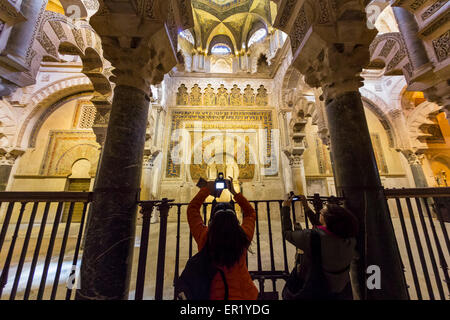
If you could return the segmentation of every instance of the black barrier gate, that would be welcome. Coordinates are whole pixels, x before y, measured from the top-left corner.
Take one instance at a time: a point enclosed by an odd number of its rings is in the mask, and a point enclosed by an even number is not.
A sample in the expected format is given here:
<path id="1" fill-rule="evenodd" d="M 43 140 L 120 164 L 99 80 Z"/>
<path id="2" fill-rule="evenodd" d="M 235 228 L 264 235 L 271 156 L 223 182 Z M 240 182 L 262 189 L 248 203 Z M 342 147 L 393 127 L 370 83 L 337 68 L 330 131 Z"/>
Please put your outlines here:
<path id="1" fill-rule="evenodd" d="M 0 192 L 0 206 L 4 212 L 0 235 L 0 298 L 12 300 L 21 299 L 25 300 L 64 299 L 68 300 L 74 298 L 75 288 L 67 283 L 68 278 L 63 272 L 64 267 L 68 267 L 69 276 L 75 277 L 76 267 L 79 263 L 82 238 L 89 204 L 92 200 L 92 193 L 84 192 Z M 77 209 L 80 214 L 80 221 L 73 221 L 73 215 Z M 67 217 L 63 220 L 63 211 L 67 211 Z M 67 250 L 70 244 L 70 252 Z"/>
<path id="2" fill-rule="evenodd" d="M 94 194 L 85 192 L 0 192 L 0 299 L 22 300 L 74 299 L 77 279 L 83 248 L 83 237 L 86 227 L 89 205 Z M 450 259 L 450 242 L 448 237 L 450 188 L 425 188 L 421 189 L 397 189 L 385 190 L 408 285 L 411 299 L 427 300 L 448 299 L 450 288 L 448 264 Z M 185 213 L 188 203 L 175 203 L 165 200 L 139 202 L 142 223 L 137 229 L 133 268 L 130 285 L 130 299 L 173 299 L 173 285 L 187 261 L 197 250 L 189 231 Z M 251 201 L 257 215 L 254 239 L 247 257 L 247 263 L 252 277 L 258 284 L 262 299 L 278 299 L 286 278 L 293 266 L 295 249 L 291 244 L 287 244 L 282 236 L 280 214 L 282 199 L 281 200 Z M 309 228 L 310 224 L 306 219 L 299 203 L 292 204 L 291 215 L 293 222 L 301 222 L 304 227 Z M 315 196 L 308 199 L 317 213 L 325 202 L 337 201 L 342 199 Z M 153 208 L 158 209 L 160 218 L 159 224 L 151 224 Z M 205 203 L 202 210 L 203 220 L 207 221 L 211 203 Z M 82 219 L 73 219 L 76 212 Z"/>
<path id="3" fill-rule="evenodd" d="M 401 232 L 397 230 L 396 237 L 399 245 L 408 284 L 408 290 L 412 299 L 425 300 L 433 300 L 437 299 L 444 300 L 449 297 L 450 287 L 450 279 L 448 265 L 450 254 L 450 246 L 448 232 L 448 214 L 450 210 L 450 188 L 419 188 L 415 189 L 395 189 L 385 190 L 385 195 L 387 199 L 391 214 L 391 219 L 399 219 Z"/>

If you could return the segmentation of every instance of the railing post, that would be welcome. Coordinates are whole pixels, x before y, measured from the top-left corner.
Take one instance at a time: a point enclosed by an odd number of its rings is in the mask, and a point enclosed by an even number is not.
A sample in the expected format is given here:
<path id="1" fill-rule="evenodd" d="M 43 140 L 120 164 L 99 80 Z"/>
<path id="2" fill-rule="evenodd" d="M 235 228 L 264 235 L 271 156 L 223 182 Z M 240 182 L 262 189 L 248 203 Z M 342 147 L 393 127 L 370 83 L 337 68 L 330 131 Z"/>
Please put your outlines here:
<path id="1" fill-rule="evenodd" d="M 22 269 L 24 264 L 30 239 L 37 210 L 38 206 L 38 202 L 34 202 L 30 218 L 28 224 L 28 226 L 24 242 L 22 246 L 22 250 L 19 261 L 12 289 L 10 295 L 9 299 L 14 301 L 19 284 L 19 283 L 22 273 Z"/>
<path id="2" fill-rule="evenodd" d="M 74 252 L 72 263 L 72 268 L 74 268 L 75 269 L 71 271 L 74 273 L 69 275 L 69 281 L 71 276 L 75 276 L 75 282 L 77 281 L 76 276 L 77 276 L 76 269 L 77 264 L 79 257 L 79 252 L 81 245 L 83 232 L 86 219 L 86 215 L 88 207 L 88 202 L 85 202 L 83 208 L 82 215 L 78 232 L 77 240 Z M 70 300 L 72 292 L 72 288 L 71 288 L 68 283 L 68 287 L 66 293 L 66 300 Z"/>
<path id="3" fill-rule="evenodd" d="M 283 227 L 281 218 L 282 212 L 282 205 L 283 201 L 281 200 L 278 201 L 279 205 L 280 215 L 280 220 L 282 236 L 283 255 L 284 261 L 285 272 L 289 272 L 288 262 L 287 257 L 286 240 L 283 233 Z"/>
<path id="4" fill-rule="evenodd" d="M 261 256 L 260 239 L 259 224 L 258 205 L 258 201 L 254 201 L 256 218 L 256 230 L 257 248 L 257 261 L 258 271 L 262 271 L 262 263 Z"/>
<path id="5" fill-rule="evenodd" d="M 147 256 L 148 246 L 150 227 L 150 221 L 152 212 L 154 205 L 153 201 L 149 203 L 140 203 L 141 208 L 140 212 L 143 216 L 141 236 L 139 255 L 137 275 L 136 284 L 135 296 L 135 300 L 143 300 L 143 295 L 145 280 L 145 273 Z"/>
<path id="6" fill-rule="evenodd" d="M 160 214 L 160 230 L 159 239 L 158 256 L 156 277 L 155 300 L 162 300 L 163 296 L 164 280 L 165 256 L 166 250 L 167 223 L 168 213 L 170 207 L 168 199 L 164 198 L 159 206 Z"/>
<path id="7" fill-rule="evenodd" d="M 16 241 L 19 233 L 19 230 L 24 211 L 26 206 L 27 202 L 22 202 L 18 219 L 16 223 L 16 227 L 14 231 L 8 253 L 0 278 L 0 298 L 1 298 L 3 290 L 7 283 L 9 270 L 11 261 L 12 259 Z"/>
<path id="8" fill-rule="evenodd" d="M 275 273 L 275 263 L 274 252 L 272 234 L 271 220 L 270 209 L 270 202 L 266 200 L 266 207 L 268 223 L 269 243 L 270 256 L 271 266 L 271 271 Z M 275 279 L 272 279 L 273 291 L 276 291 L 276 283 Z"/>
<path id="9" fill-rule="evenodd" d="M 177 227 L 176 244 L 176 248 L 175 265 L 174 278 L 173 285 L 175 289 L 176 282 L 179 276 L 179 257 L 180 237 L 180 228 L 181 208 L 181 204 L 177 204 Z M 174 300 L 176 300 L 177 299 L 176 294 L 176 290 L 174 290 Z"/>

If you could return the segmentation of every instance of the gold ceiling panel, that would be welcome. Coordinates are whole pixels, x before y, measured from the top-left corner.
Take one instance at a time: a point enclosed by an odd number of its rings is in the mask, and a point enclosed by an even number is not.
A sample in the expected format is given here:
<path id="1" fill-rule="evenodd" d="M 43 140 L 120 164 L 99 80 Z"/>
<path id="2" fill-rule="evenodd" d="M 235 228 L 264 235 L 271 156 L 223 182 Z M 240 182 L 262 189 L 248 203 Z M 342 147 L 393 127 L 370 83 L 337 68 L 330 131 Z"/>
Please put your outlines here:
<path id="1" fill-rule="evenodd" d="M 271 13 L 269 0 L 192 0 L 192 5 L 195 17 L 194 35 L 196 38 L 196 43 L 201 46 L 203 50 L 207 50 L 211 42 L 216 36 L 221 35 L 229 37 L 234 46 L 231 51 L 240 51 L 247 39 L 249 34 L 257 24 L 271 28 Z"/>

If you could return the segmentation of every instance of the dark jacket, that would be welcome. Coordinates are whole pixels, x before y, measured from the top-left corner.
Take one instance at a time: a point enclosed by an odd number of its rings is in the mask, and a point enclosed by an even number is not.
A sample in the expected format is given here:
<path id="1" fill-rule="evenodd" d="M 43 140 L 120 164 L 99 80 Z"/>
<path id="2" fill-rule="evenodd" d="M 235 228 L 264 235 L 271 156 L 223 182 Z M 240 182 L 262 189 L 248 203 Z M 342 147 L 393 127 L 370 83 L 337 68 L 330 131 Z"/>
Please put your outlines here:
<path id="1" fill-rule="evenodd" d="M 349 273 L 350 265 L 356 257 L 356 238 L 343 239 L 333 234 L 325 228 L 322 227 L 317 229 L 320 236 L 321 242 L 322 264 L 324 273 L 329 285 L 331 293 L 341 293 L 349 283 L 350 279 Z M 290 207 L 283 206 L 282 211 L 282 218 L 283 234 L 286 240 L 298 248 L 305 252 L 305 256 L 310 254 L 310 239 L 311 229 L 292 230 L 292 224 L 290 216 Z M 315 226 L 320 226 L 318 216 L 310 209 L 305 212 L 312 224 Z M 309 266 L 305 263 L 307 265 L 300 265 L 300 278 L 304 278 L 307 272 Z"/>

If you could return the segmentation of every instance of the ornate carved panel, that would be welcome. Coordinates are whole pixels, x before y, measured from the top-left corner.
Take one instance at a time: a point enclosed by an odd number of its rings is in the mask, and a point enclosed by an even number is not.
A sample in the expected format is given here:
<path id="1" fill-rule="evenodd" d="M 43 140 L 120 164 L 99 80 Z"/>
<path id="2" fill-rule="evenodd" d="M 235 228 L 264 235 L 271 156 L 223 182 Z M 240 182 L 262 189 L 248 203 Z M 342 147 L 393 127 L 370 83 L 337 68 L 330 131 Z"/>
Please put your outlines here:
<path id="1" fill-rule="evenodd" d="M 88 159 L 91 163 L 91 175 L 95 175 L 95 172 L 99 156 L 99 146 L 96 141 L 96 136 L 92 132 L 80 131 L 62 131 L 51 131 L 49 135 L 49 140 L 46 152 L 44 156 L 40 171 L 40 175 L 61 176 L 68 176 L 71 172 L 73 163 L 80 159 Z"/>
<path id="2" fill-rule="evenodd" d="M 242 98 L 241 89 L 235 84 L 231 90 L 230 99 L 230 105 L 233 106 L 242 106 Z"/>
<path id="3" fill-rule="evenodd" d="M 271 132 L 273 128 L 272 111 L 225 111 L 221 110 L 209 111 L 201 111 L 177 110 L 172 112 L 171 117 L 171 135 L 175 130 L 183 128 L 191 132 L 196 129 L 195 122 L 201 121 L 202 136 L 206 130 L 214 130 L 225 133 L 228 130 L 251 130 L 263 129 L 267 130 L 268 135 L 267 140 L 264 144 L 260 141 L 259 145 L 263 145 L 267 158 L 270 160 L 272 168 L 278 168 L 277 157 L 273 154 L 272 147 Z M 254 167 L 248 165 L 255 164 L 259 159 L 248 160 L 252 157 L 247 146 L 243 155 L 245 159 L 239 158 L 239 152 L 233 156 L 238 166 L 239 173 L 239 177 L 243 179 L 250 179 L 253 177 Z M 181 164 L 175 163 L 172 158 L 172 152 L 177 145 L 175 141 L 171 141 L 169 145 L 166 172 L 166 178 L 181 178 Z M 204 178 L 207 166 L 202 159 L 202 163 L 193 163 L 194 166 L 190 165 L 191 175 L 197 176 L 201 172 Z M 224 153 L 229 150 L 224 142 Z M 248 142 L 250 149 L 256 147 Z M 258 155 L 258 150 L 253 150 L 253 154 Z M 231 149 L 236 153 L 238 148 Z M 270 167 L 266 163 L 260 165 Z M 192 136 L 191 142 L 195 138 Z"/>
<path id="4" fill-rule="evenodd" d="M 202 89 L 198 84 L 194 84 L 189 93 L 185 84 L 181 84 L 178 88 L 176 96 L 176 105 L 181 106 L 187 105 L 198 106 L 211 106 L 215 105 L 224 107 L 229 106 L 269 106 L 269 98 L 268 91 L 264 85 L 260 85 L 257 91 L 256 100 L 255 98 L 254 89 L 248 84 L 244 90 L 244 95 L 236 83 L 229 91 L 222 83 L 217 90 L 217 94 L 211 84 L 208 84 L 202 94 Z"/>
<path id="5" fill-rule="evenodd" d="M 423 13 L 422 13 L 421 17 L 424 21 L 430 17 L 442 7 L 448 0 L 441 0 L 437 1 L 432 5 Z"/>
<path id="6" fill-rule="evenodd" d="M 432 41 L 433 45 L 438 61 L 441 62 L 445 60 L 449 57 L 450 36 L 450 30 L 446 32 L 438 38 Z"/>
<path id="7" fill-rule="evenodd" d="M 256 105 L 259 106 L 267 106 L 268 104 L 268 99 L 267 90 L 262 84 L 257 91 L 258 92 L 256 96 Z"/>
<path id="8" fill-rule="evenodd" d="M 179 105 L 188 105 L 188 94 L 186 86 L 183 83 L 179 88 L 177 94 L 176 104 Z"/>
<path id="9" fill-rule="evenodd" d="M 209 85 L 204 89 L 203 101 L 203 105 L 208 106 L 212 106 L 216 104 L 214 89 L 211 84 L 207 84 Z"/>

